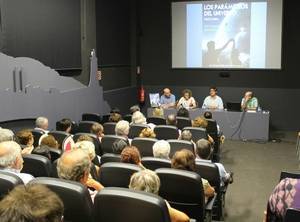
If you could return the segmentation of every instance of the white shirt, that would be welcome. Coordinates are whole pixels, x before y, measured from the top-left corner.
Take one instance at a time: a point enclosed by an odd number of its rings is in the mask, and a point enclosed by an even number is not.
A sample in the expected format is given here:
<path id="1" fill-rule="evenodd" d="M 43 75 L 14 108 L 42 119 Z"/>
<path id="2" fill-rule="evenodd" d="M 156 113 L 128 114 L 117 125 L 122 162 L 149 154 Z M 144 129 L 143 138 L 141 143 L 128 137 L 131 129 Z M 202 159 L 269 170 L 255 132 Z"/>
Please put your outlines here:
<path id="1" fill-rule="evenodd" d="M 221 98 L 222 97 L 220 97 L 216 95 L 215 97 L 207 96 L 204 101 L 203 104 L 202 108 L 204 109 L 208 109 L 212 107 L 217 107 L 217 109 L 224 109 L 223 102 Z"/>
<path id="2" fill-rule="evenodd" d="M 25 185 L 30 182 L 30 181 L 34 179 L 35 178 L 31 175 L 26 173 L 21 173 L 17 170 L 9 168 L 4 168 L 6 169 L 0 169 L 0 171 L 12 173 L 19 177 L 23 182 L 24 184 Z"/>
<path id="3" fill-rule="evenodd" d="M 187 100 L 183 97 L 182 96 L 178 102 L 177 107 L 183 106 L 181 107 L 188 109 L 196 107 L 196 102 L 194 98 L 195 97 L 191 97 Z"/>

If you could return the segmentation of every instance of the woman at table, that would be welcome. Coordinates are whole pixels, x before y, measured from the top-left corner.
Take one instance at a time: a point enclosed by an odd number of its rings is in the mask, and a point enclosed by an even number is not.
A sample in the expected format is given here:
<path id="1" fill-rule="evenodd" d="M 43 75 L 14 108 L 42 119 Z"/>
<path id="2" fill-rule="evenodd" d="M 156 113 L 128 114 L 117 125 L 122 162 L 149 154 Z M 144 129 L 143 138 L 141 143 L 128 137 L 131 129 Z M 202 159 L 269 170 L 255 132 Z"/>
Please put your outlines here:
<path id="1" fill-rule="evenodd" d="M 193 96 L 192 98 L 192 94 L 191 90 L 187 89 L 184 89 L 182 93 L 182 97 L 180 99 L 177 104 L 177 108 L 183 108 L 181 107 L 188 109 L 196 108 L 196 102 L 194 98 Z"/>

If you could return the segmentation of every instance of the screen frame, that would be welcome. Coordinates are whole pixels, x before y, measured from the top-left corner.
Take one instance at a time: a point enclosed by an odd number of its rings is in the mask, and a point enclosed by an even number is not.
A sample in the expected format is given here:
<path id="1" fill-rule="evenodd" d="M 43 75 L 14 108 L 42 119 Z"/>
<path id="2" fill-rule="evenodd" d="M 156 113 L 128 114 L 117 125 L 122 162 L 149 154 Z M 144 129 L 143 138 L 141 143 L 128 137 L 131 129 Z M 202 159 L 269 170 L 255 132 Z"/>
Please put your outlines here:
<path id="1" fill-rule="evenodd" d="M 173 22 L 172 4 L 178 2 L 197 2 L 202 1 L 200 2 L 217 1 L 215 0 L 171 0 L 170 3 L 169 7 L 170 15 L 170 43 L 169 45 L 171 54 L 170 59 L 170 69 L 173 70 L 188 71 L 186 70 L 217 71 L 221 72 L 242 71 L 260 71 L 273 72 L 275 71 L 280 72 L 286 69 L 283 62 L 284 50 L 285 49 L 284 44 L 284 32 L 285 26 L 284 28 L 285 22 L 285 0 L 282 0 L 282 14 L 281 23 L 282 27 L 281 34 L 281 65 L 280 63 L 281 68 L 228 68 L 222 67 L 224 68 L 214 67 L 210 68 L 204 67 L 173 67 L 173 25 L 172 20 Z M 249 1 L 254 2 L 259 2 L 262 0 L 244 0 L 245 2 Z"/>

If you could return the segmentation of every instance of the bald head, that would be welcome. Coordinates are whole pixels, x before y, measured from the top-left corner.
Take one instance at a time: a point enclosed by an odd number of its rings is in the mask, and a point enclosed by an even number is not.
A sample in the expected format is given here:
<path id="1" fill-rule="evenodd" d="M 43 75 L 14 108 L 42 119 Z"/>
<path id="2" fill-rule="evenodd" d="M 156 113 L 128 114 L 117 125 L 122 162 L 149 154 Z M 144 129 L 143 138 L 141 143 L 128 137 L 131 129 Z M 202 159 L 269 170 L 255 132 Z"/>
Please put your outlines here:
<path id="1" fill-rule="evenodd" d="M 57 169 L 59 178 L 80 182 L 82 182 L 83 178 L 88 174 L 89 174 L 90 168 L 91 162 L 90 164 L 90 159 L 87 153 L 82 150 L 78 149 L 73 150 L 68 152 L 65 152 L 58 161 L 57 165 Z"/>
<path id="2" fill-rule="evenodd" d="M 170 97 L 171 95 L 171 90 L 169 88 L 165 88 L 163 91 L 163 92 L 166 97 Z"/>
<path id="3" fill-rule="evenodd" d="M 13 168 L 11 169 L 21 170 L 23 166 L 23 160 L 21 154 L 21 149 L 20 145 L 13 141 L 8 141 L 4 142 L 1 142 L 0 145 L 0 167 L 5 168 Z"/>

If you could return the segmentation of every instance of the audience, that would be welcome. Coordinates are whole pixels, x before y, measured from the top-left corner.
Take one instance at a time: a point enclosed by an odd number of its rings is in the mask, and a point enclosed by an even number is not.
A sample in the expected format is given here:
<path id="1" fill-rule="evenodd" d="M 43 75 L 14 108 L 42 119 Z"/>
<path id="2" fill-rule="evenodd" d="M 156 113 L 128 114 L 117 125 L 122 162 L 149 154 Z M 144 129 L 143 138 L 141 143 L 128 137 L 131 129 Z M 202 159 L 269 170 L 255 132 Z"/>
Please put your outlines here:
<path id="1" fill-rule="evenodd" d="M 34 138 L 32 132 L 29 130 L 22 130 L 18 132 L 17 131 L 16 135 L 18 142 L 22 149 L 22 155 L 29 154 L 31 154 L 34 148 L 33 143 L 34 145 Z"/>
<path id="2" fill-rule="evenodd" d="M 50 151 L 50 147 L 46 145 L 41 145 L 33 149 L 32 154 L 35 154 L 43 156 L 53 161 L 51 157 Z"/>
<path id="3" fill-rule="evenodd" d="M 183 130 L 179 138 L 181 140 L 188 141 L 192 143 L 193 143 L 194 147 L 195 148 L 196 148 L 196 144 L 195 143 L 192 139 L 192 132 L 191 134 L 190 130 Z"/>
<path id="4" fill-rule="evenodd" d="M 220 127 L 216 122 L 217 129 L 217 133 L 222 144 L 223 142 L 224 144 L 225 138 L 225 137 L 221 131 L 220 132 Z M 207 110 L 204 114 L 204 118 L 207 120 L 209 119 L 213 119 L 212 113 L 208 111 Z"/>
<path id="5" fill-rule="evenodd" d="M 58 149 L 59 147 L 58 141 L 56 140 L 54 136 L 50 135 L 43 135 L 43 137 L 41 137 L 40 142 L 40 146 L 44 145 L 49 147 L 52 148 Z"/>
<path id="6" fill-rule="evenodd" d="M 176 99 L 174 95 L 172 94 L 170 89 L 169 88 L 165 88 L 163 91 L 163 95 L 160 98 L 160 103 L 162 108 L 170 108 L 175 106 Z"/>
<path id="7" fill-rule="evenodd" d="M 160 186 L 160 180 L 156 173 L 152 171 L 148 170 L 142 170 L 132 175 L 130 181 L 129 188 L 133 190 L 142 191 L 155 194 L 158 195 Z M 189 218 L 186 214 L 171 207 L 169 203 L 166 201 L 167 206 L 169 211 L 171 222 L 186 222 L 190 221 Z"/>
<path id="8" fill-rule="evenodd" d="M 154 133 L 153 129 L 149 128 L 144 128 L 139 135 L 139 137 L 146 138 L 156 138 L 156 134 Z"/>
<path id="9" fill-rule="evenodd" d="M 177 128 L 177 122 L 176 115 L 172 114 L 168 115 L 166 119 L 166 123 L 167 125 L 176 126 Z"/>
<path id="10" fill-rule="evenodd" d="M 91 133 L 97 136 L 98 139 L 101 143 L 102 138 L 104 135 L 104 130 L 103 126 L 99 123 L 94 123 L 91 128 Z"/>
<path id="11" fill-rule="evenodd" d="M 0 128 L 0 142 L 13 141 L 14 141 L 14 139 L 15 135 L 14 135 L 13 131 L 12 131 L 8 129 L 2 128 Z"/>
<path id="12" fill-rule="evenodd" d="M 111 109 L 110 114 L 117 113 L 115 114 L 120 114 L 121 116 L 121 112 L 119 108 L 115 107 Z"/>
<path id="13" fill-rule="evenodd" d="M 153 150 L 153 156 L 157 158 L 166 159 L 170 159 L 169 155 L 170 155 L 171 146 L 170 146 L 169 142 L 168 142 L 165 140 L 160 140 L 156 142 L 155 142 L 152 148 Z"/>
<path id="14" fill-rule="evenodd" d="M 90 193 L 92 199 L 93 201 L 96 194 L 99 190 L 103 189 L 103 186 L 98 182 L 90 177 L 90 172 L 91 162 L 89 157 L 87 153 L 80 149 L 76 149 L 63 153 L 63 155 L 58 159 L 57 166 L 57 170 L 59 178 L 79 182 L 87 187 Z"/>
<path id="15" fill-rule="evenodd" d="M 38 117 L 35 122 L 36 128 L 35 126 L 35 130 L 39 130 L 44 132 L 46 133 L 50 132 L 48 130 L 49 125 L 48 120 L 46 117 Z"/>
<path id="16" fill-rule="evenodd" d="M 205 118 L 198 116 L 200 117 L 196 117 L 193 121 L 192 119 L 192 126 L 194 127 L 198 127 L 206 129 L 208 124 L 207 120 Z M 214 142 L 213 138 L 209 135 L 208 134 L 208 139 L 211 143 L 215 143 Z"/>
<path id="17" fill-rule="evenodd" d="M 117 140 L 113 142 L 112 149 L 113 153 L 116 154 L 121 154 L 121 153 L 126 146 L 128 146 L 128 145 L 125 141 L 121 139 L 117 139 Z"/>
<path id="18" fill-rule="evenodd" d="M 153 110 L 152 115 L 153 117 L 157 117 L 164 118 L 164 110 L 160 107 L 155 107 Z"/>
<path id="19" fill-rule="evenodd" d="M 130 107 L 130 114 L 133 115 L 136 111 L 140 111 L 140 109 L 139 105 L 134 105 Z"/>
<path id="20" fill-rule="evenodd" d="M 201 139 L 196 142 L 196 161 L 209 162 L 211 163 L 212 162 L 210 159 L 213 149 L 210 142 L 208 140 L 204 139 Z M 215 163 L 219 170 L 221 185 L 222 186 L 224 186 L 228 184 L 233 182 L 233 174 L 231 173 L 227 173 L 222 163 Z"/>
<path id="21" fill-rule="evenodd" d="M 63 221 L 64 205 L 60 198 L 53 192 L 45 186 L 36 184 L 30 184 L 26 186 L 21 185 L 16 187 L 7 195 L 4 198 L 0 203 L 0 221 L 3 222 L 59 222 Z"/>
<path id="22" fill-rule="evenodd" d="M 287 209 L 290 208 L 300 209 L 300 179 L 284 178 L 286 179 L 281 180 L 277 186 L 275 188 L 270 196 L 268 203 L 270 211 L 271 214 L 277 218 L 277 220 L 271 220 L 272 216 L 271 215 L 267 215 L 268 220 L 266 221 L 283 221 L 283 219 L 285 215 Z"/>
<path id="23" fill-rule="evenodd" d="M 186 108 L 182 107 L 178 109 L 177 113 L 177 117 L 182 117 L 189 118 L 189 112 Z"/>
<path id="24" fill-rule="evenodd" d="M 115 122 L 116 123 L 120 121 L 121 119 L 122 121 L 122 117 L 121 114 L 117 113 L 111 113 L 109 118 L 109 122 Z"/>
<path id="25" fill-rule="evenodd" d="M 60 131 L 66 132 L 67 133 L 71 133 L 72 127 L 72 121 L 70 120 L 71 119 L 65 118 L 59 121 L 57 126 L 58 126 L 57 130 Z"/>
<path id="26" fill-rule="evenodd" d="M 196 166 L 195 160 L 195 156 L 191 151 L 184 149 L 180 151 L 177 151 L 172 158 L 171 163 L 171 167 L 175 169 L 178 169 L 190 171 L 195 171 L 195 164 Z M 205 198 L 205 202 L 207 202 L 208 198 L 214 196 L 215 191 L 214 189 L 209 183 L 206 179 L 202 178 L 202 181 Z"/>
<path id="27" fill-rule="evenodd" d="M 188 89 L 185 89 L 184 91 L 183 89 L 182 96 L 179 100 L 177 104 L 177 108 L 184 107 L 182 108 L 191 109 L 196 108 L 197 104 L 196 106 L 196 102 L 194 98 L 193 96 L 192 98 L 192 91 Z"/>
<path id="28" fill-rule="evenodd" d="M 133 113 L 132 116 L 132 124 L 147 124 L 146 117 L 139 111 L 137 111 Z"/>
<path id="29" fill-rule="evenodd" d="M 0 145 L 0 171 L 13 173 L 22 179 L 23 183 L 26 184 L 33 179 L 33 176 L 29 174 L 24 173 L 20 173 L 23 167 L 23 161 L 24 163 L 21 153 L 21 149 L 20 145 L 13 141 L 7 141 L 5 142 L 1 142 Z"/>
<path id="30" fill-rule="evenodd" d="M 121 162 L 126 163 L 134 164 L 139 166 L 143 169 L 145 169 L 141 162 L 141 156 L 139 151 L 136 147 L 132 146 L 128 146 L 124 148 L 121 153 Z"/>
<path id="31" fill-rule="evenodd" d="M 76 142 L 87 141 L 93 142 L 92 136 L 91 138 L 88 134 L 83 134 L 79 136 Z"/>
<path id="32" fill-rule="evenodd" d="M 117 136 L 119 136 L 123 137 L 127 140 L 128 140 L 131 145 L 131 139 L 128 138 L 129 131 L 130 127 L 129 122 L 125 121 L 126 120 L 122 120 L 118 122 L 115 127 L 115 132 Z"/>

